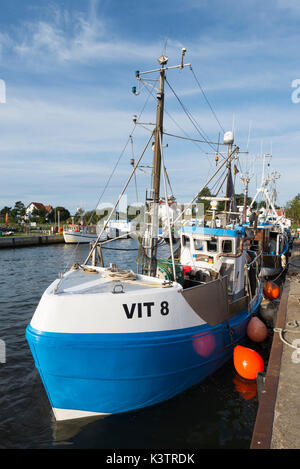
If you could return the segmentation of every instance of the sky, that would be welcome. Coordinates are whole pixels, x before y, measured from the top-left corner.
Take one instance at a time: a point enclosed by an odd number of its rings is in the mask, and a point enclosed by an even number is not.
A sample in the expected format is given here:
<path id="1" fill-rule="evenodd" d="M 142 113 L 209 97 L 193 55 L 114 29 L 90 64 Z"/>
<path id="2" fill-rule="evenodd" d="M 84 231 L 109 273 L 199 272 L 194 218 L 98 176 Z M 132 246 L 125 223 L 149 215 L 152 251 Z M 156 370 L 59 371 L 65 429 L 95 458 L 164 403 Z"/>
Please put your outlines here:
<path id="1" fill-rule="evenodd" d="M 135 2 L 131 0 L 63 0 L 59 1 L 29 0 L 1 0 L 0 21 L 0 84 L 5 84 L 5 94 L 0 86 L 0 207 L 12 206 L 20 199 L 26 205 L 34 201 L 54 206 L 63 205 L 73 213 L 80 207 L 89 211 L 101 204 L 114 203 L 131 172 L 130 158 L 137 160 L 149 136 L 150 125 L 134 125 L 132 115 L 138 115 L 140 123 L 154 123 L 156 106 L 155 91 L 145 83 L 138 95 L 132 95 L 132 86 L 138 86 L 134 72 L 157 69 L 159 55 L 167 55 L 169 66 L 179 65 L 181 49 L 186 48 L 185 62 L 193 66 L 168 71 L 165 92 L 165 132 L 200 140 L 199 128 L 211 142 L 223 141 L 224 131 L 234 130 L 235 142 L 240 148 L 236 190 L 242 192 L 241 175 L 250 174 L 250 195 L 254 196 L 261 179 L 263 153 L 273 153 L 268 170 L 281 174 L 277 181 L 278 205 L 282 206 L 299 193 L 300 163 L 300 2 L 296 0 L 184 0 L 156 0 Z M 202 144 L 164 135 L 164 159 L 173 192 L 180 203 L 191 200 L 215 169 L 215 145 Z M 150 169 L 139 169 L 126 192 L 128 203 L 144 202 L 144 189 L 149 186 Z M 151 165 L 152 153 L 149 147 L 142 161 L 145 166 Z"/>

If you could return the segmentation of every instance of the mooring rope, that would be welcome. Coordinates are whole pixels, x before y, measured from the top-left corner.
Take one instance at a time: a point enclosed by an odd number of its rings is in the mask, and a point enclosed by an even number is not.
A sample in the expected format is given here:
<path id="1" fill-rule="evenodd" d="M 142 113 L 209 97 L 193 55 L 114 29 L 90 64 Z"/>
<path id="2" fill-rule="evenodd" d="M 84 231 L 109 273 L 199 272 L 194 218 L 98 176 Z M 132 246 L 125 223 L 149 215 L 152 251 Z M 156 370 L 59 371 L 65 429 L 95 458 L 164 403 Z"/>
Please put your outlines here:
<path id="1" fill-rule="evenodd" d="M 300 346 L 294 345 L 288 341 L 284 338 L 284 334 L 289 332 L 294 333 L 300 333 L 300 329 L 298 330 L 292 330 L 299 327 L 300 325 L 300 323 L 296 320 L 295 320 L 288 322 L 286 325 L 292 329 L 290 329 L 284 328 L 286 329 L 280 328 L 274 328 L 273 331 L 278 333 L 281 340 L 284 343 L 288 346 L 300 352 Z"/>

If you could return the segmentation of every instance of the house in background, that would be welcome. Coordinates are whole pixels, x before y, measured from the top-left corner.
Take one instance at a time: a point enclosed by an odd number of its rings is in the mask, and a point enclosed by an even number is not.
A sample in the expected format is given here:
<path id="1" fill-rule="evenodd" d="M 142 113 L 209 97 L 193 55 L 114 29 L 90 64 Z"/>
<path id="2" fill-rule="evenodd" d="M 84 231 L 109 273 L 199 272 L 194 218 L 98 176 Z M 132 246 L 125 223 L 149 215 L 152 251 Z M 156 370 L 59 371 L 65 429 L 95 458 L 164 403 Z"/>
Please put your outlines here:
<path id="1" fill-rule="evenodd" d="M 35 202 L 31 202 L 27 207 L 25 213 L 25 218 L 30 219 L 34 210 L 41 211 L 45 213 L 46 212 L 45 218 L 47 219 L 53 209 L 51 205 L 45 205 L 41 203 Z"/>

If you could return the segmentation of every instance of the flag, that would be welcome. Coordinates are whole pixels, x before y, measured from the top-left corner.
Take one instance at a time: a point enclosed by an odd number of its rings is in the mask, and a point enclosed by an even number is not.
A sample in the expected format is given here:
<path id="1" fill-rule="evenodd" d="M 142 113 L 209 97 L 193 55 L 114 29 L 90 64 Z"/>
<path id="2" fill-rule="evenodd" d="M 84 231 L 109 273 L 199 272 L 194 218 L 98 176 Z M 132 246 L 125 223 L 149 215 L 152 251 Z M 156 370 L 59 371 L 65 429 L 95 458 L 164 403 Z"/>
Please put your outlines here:
<path id="1" fill-rule="evenodd" d="M 239 173 L 239 171 L 236 165 L 234 165 L 234 175 L 237 175 L 235 174 Z"/>

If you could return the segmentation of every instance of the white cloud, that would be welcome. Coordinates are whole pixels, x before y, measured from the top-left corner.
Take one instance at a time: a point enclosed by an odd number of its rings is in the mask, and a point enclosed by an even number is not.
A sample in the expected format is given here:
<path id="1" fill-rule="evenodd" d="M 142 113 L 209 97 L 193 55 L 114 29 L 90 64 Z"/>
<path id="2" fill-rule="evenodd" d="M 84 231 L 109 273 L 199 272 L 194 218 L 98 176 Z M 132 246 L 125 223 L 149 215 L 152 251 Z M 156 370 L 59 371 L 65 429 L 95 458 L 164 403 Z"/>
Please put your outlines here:
<path id="1" fill-rule="evenodd" d="M 50 68 L 54 60 L 61 64 L 99 62 L 104 61 L 126 61 L 138 58 L 154 57 L 161 44 L 146 46 L 148 45 L 135 43 L 121 39 L 112 32 L 108 31 L 104 20 L 98 17 L 91 11 L 90 17 L 85 17 L 80 13 L 74 12 L 67 14 L 62 10 L 55 8 L 55 13 L 49 20 L 28 22 L 23 24 L 17 35 L 18 39 L 12 41 L 11 47 L 20 58 L 28 61 L 33 66 L 40 67 L 48 64 Z M 38 58 L 40 63 L 35 62 Z"/>
<path id="2" fill-rule="evenodd" d="M 89 195 L 91 199 L 94 188 L 104 184 L 132 128 L 131 117 L 142 104 L 143 99 L 130 102 L 126 94 L 132 83 L 128 83 L 128 90 L 120 87 L 120 80 L 127 81 L 133 63 L 152 68 L 162 48 L 160 41 L 130 40 L 128 35 L 125 39 L 115 32 L 107 19 L 96 15 L 95 2 L 91 2 L 88 15 L 51 6 L 48 15 L 17 26 L 0 34 L 0 58 L 8 70 L 16 70 L 16 75 L 28 79 L 26 92 L 17 84 L 8 83 L 8 102 L 0 108 L 1 151 L 9 160 L 3 166 L 3 174 L 8 182 L 6 189 L 8 194 L 13 181 L 29 193 L 30 188 L 49 193 L 57 180 L 59 194 L 74 194 L 75 181 L 81 176 L 85 189 L 91 183 Z M 297 190 L 289 181 L 284 165 L 283 152 L 287 152 L 292 162 L 297 162 L 299 143 L 297 125 L 300 108 L 290 102 L 291 80 L 298 77 L 297 65 L 299 34 L 295 33 L 284 36 L 280 30 L 250 38 L 242 32 L 226 36 L 197 32 L 185 44 L 181 37 L 168 40 L 167 54 L 171 66 L 179 61 L 181 47 L 187 47 L 186 61 L 191 63 L 219 118 L 225 128 L 230 129 L 235 114 L 237 142 L 243 150 L 247 141 L 249 122 L 252 121 L 251 150 L 254 154 L 260 151 L 261 139 L 266 147 L 272 140 L 276 163 L 285 173 L 285 198 Z M 173 163 L 169 171 L 174 178 L 174 188 L 180 193 L 188 196 L 212 168 L 213 156 L 204 156 L 191 145 L 186 152 L 182 144 L 169 138 L 169 147 L 165 158 Z M 181 90 L 180 96 L 210 137 L 215 140 L 220 129 L 203 100 L 199 89 L 193 80 L 189 79 L 188 88 L 183 88 L 183 80 L 173 78 Z M 175 111 L 176 100 L 170 93 L 167 108 L 184 129 L 188 123 L 190 136 L 200 138 L 181 111 Z M 262 93 L 272 91 L 272 100 L 260 102 L 253 91 Z M 180 130 L 166 117 L 165 124 L 168 131 L 181 134 Z M 184 188 L 182 182 L 183 160 L 188 162 Z M 116 175 L 114 190 L 118 190 L 123 178 Z M 120 72 L 111 77 L 111 66 L 120 67 Z M 276 94 L 286 95 L 286 101 L 277 102 Z M 59 77 L 59 83 L 50 83 L 49 77 Z M 154 116 L 146 112 L 145 121 L 152 121 Z M 127 170 L 121 167 L 120 175 L 124 176 Z M 289 2 L 289 7 L 297 8 L 296 4 Z M 39 87 L 35 83 L 36 79 L 40 80 Z M 90 75 L 89 66 L 94 69 Z M 206 153 L 213 153 L 209 147 Z"/>

